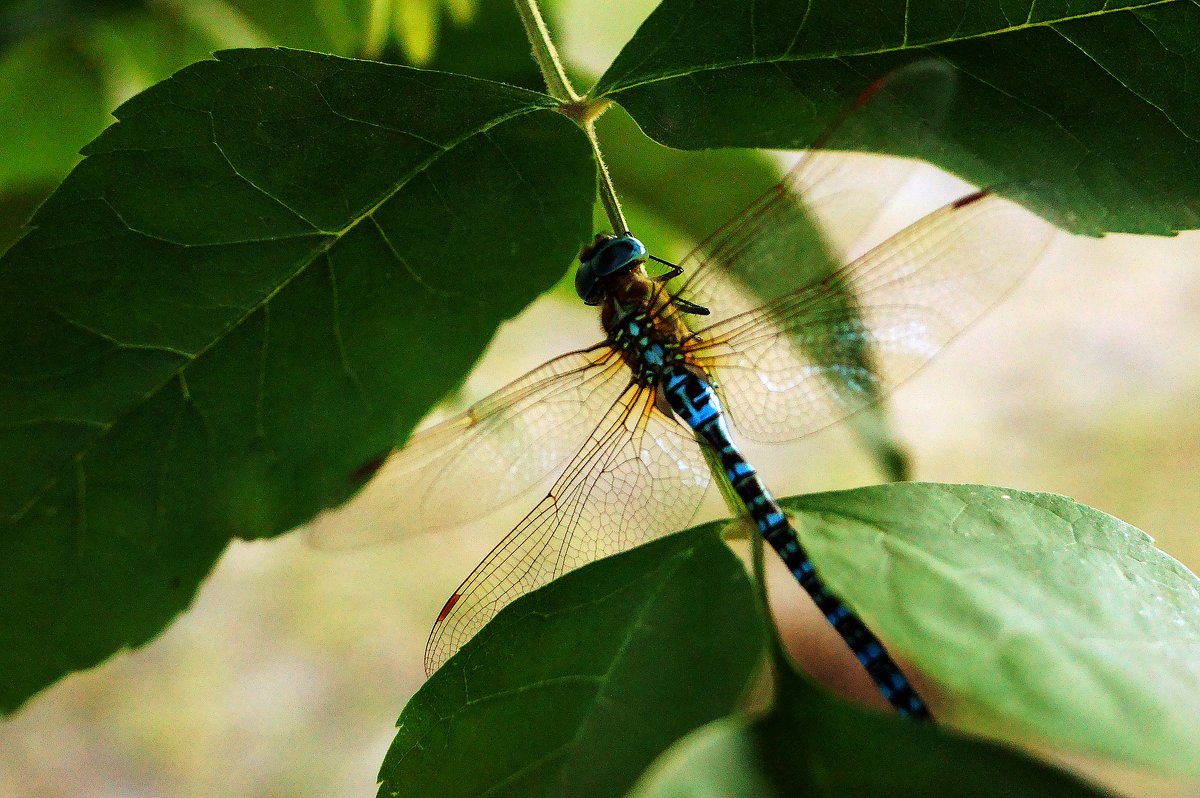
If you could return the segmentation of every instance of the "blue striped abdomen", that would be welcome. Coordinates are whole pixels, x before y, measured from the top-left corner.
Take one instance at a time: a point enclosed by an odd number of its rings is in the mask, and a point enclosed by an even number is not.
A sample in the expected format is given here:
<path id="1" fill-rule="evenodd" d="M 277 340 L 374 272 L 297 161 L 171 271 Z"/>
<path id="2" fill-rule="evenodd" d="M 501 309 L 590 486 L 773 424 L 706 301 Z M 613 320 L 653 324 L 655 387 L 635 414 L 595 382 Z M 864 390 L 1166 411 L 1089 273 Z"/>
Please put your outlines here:
<path id="1" fill-rule="evenodd" d="M 876 637 L 844 603 L 824 586 L 780 507 L 733 442 L 718 397 L 708 381 L 681 367 L 668 372 L 664 384 L 666 396 L 674 412 L 718 454 L 722 469 L 764 538 L 775 550 L 830 623 L 843 638 L 883 695 L 900 714 L 928 717 L 927 707 Z"/>

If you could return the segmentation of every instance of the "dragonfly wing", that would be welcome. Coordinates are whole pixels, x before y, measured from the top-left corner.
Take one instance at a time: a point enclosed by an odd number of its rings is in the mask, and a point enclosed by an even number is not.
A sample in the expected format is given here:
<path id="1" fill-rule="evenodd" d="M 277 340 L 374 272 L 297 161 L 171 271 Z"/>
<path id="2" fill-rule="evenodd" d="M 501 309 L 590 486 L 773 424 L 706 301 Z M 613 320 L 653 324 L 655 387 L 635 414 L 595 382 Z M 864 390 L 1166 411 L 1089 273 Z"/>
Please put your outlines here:
<path id="1" fill-rule="evenodd" d="M 511 601 L 584 564 L 684 527 L 694 514 L 711 478 L 701 451 L 690 430 L 655 408 L 655 391 L 632 383 L 614 404 L 548 494 L 519 525 L 500 542 L 451 597 L 433 627 L 426 649 L 426 668 L 429 673 L 436 669 Z"/>
<path id="2" fill-rule="evenodd" d="M 628 383 L 631 376 L 617 353 L 604 344 L 555 358 L 473 405 L 465 412 L 414 435 L 405 446 L 390 455 L 363 490 L 347 504 L 321 514 L 308 528 L 309 541 L 318 547 L 335 548 L 369 544 L 418 532 L 461 525 L 505 504 L 563 466 Z"/>
<path id="3" fill-rule="evenodd" d="M 945 63 L 929 59 L 898 69 L 871 85 L 860 98 L 797 163 L 784 180 L 712 234 L 680 262 L 686 276 L 679 295 L 711 310 L 710 321 L 716 322 L 747 311 L 799 287 L 823 279 L 844 264 L 895 193 L 922 167 L 918 161 L 841 152 L 869 148 L 882 129 L 891 148 L 918 151 L 929 146 L 939 119 L 948 111 L 955 92 L 955 71 Z"/>
<path id="4" fill-rule="evenodd" d="M 719 321 L 747 311 L 799 286 L 823 279 L 839 267 L 891 197 L 919 166 L 916 162 L 880 159 L 879 168 L 871 170 L 871 187 L 863 187 L 863 165 L 846 154 L 820 151 L 807 156 L 788 177 L 718 231 L 718 237 L 701 244 L 679 263 L 690 277 L 678 295 L 711 311 L 710 320 Z"/>
<path id="5" fill-rule="evenodd" d="M 770 442 L 787 440 L 821 429 L 873 403 L 920 368 L 958 334 L 1003 297 L 1040 258 L 1055 234 L 1054 227 L 1017 203 L 983 190 L 930 214 L 824 280 L 777 298 L 768 304 L 705 328 L 691 354 L 697 363 L 714 371 L 736 428 L 753 439 Z"/>

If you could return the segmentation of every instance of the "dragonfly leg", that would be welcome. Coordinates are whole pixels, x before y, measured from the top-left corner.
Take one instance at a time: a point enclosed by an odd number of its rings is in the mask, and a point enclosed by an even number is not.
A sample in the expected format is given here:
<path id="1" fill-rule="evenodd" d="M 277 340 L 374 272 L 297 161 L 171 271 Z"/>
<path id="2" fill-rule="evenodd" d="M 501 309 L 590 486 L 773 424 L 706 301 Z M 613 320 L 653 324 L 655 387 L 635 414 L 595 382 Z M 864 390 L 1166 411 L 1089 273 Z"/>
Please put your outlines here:
<path id="1" fill-rule="evenodd" d="M 648 255 L 649 258 L 663 265 L 670 267 L 670 271 L 652 278 L 651 279 L 656 282 L 667 282 L 683 274 L 684 270 L 678 265 L 652 255 Z"/>
<path id="2" fill-rule="evenodd" d="M 695 315 L 709 315 L 711 311 L 707 308 L 679 297 L 674 297 L 673 301 L 677 308 L 681 311 Z"/>

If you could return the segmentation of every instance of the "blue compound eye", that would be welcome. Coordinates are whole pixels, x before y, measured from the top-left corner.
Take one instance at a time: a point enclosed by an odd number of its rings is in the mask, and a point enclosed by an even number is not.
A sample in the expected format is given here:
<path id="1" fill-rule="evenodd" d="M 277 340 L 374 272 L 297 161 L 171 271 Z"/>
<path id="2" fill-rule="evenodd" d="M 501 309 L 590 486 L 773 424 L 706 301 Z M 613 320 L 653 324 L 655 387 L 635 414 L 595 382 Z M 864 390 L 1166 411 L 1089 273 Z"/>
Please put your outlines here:
<path id="1" fill-rule="evenodd" d="M 609 237 L 604 240 L 600 240 L 581 255 L 581 264 L 576 275 L 576 290 L 586 304 L 595 305 L 601 301 L 600 282 L 605 278 L 631 268 L 646 258 L 647 252 L 644 244 L 630 234 L 618 237 Z"/>

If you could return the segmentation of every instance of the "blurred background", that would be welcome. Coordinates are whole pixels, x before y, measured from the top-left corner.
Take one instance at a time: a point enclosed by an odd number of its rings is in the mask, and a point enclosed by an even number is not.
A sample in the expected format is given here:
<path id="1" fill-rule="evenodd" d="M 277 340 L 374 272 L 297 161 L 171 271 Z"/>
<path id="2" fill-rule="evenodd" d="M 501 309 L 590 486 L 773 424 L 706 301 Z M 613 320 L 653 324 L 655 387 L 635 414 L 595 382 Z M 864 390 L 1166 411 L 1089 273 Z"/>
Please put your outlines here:
<path id="1" fill-rule="evenodd" d="M 232 545 L 188 612 L 152 644 L 65 680 L 32 700 L 0 729 L 0 796 L 373 796 L 375 777 L 400 710 L 424 680 L 421 655 L 432 619 L 460 581 L 524 511 L 515 505 L 457 533 L 349 551 L 314 550 L 300 535 Z M 1112 236 L 1099 240 L 1062 237 L 1019 290 L 892 397 L 889 413 L 919 480 L 984 483 L 1066 494 L 1139 526 L 1193 570 L 1200 569 L 1200 543 L 1191 521 L 1200 503 L 1200 234 L 1170 238 Z M 294 3 L 111 1 L 107 3 L 0 3 L 0 102 L 13 134 L 0 147 L 0 241 L 2 249 L 120 100 L 215 48 L 276 43 L 441 66 L 438 48 L 489 15 L 511 13 L 508 0 L 458 0 L 359 4 L 349 0 L 310 0 Z M 504 328 L 457 401 L 472 401 L 553 355 L 599 338 L 598 319 L 567 291 L 554 291 Z M 748 448 L 776 495 L 854 487 L 883 479 L 847 430 L 835 427 L 789 446 Z M 599 74 L 654 4 L 646 0 L 595 3 L 563 0 L 549 7 L 569 64 L 582 76 Z M 865 688 L 813 613 L 790 594 L 778 608 L 812 672 L 847 693 Z M 964 192 L 963 184 L 930 170 L 911 182 L 888 209 L 897 226 Z M 635 230 L 650 230 L 661 250 L 677 257 L 688 247 L 688 229 L 637 207 L 629 207 Z M 732 162 L 683 160 L 674 179 L 683 187 Z M 615 154 L 636 130 L 616 120 L 602 142 Z M 725 514 L 712 496 L 697 520 Z"/>

